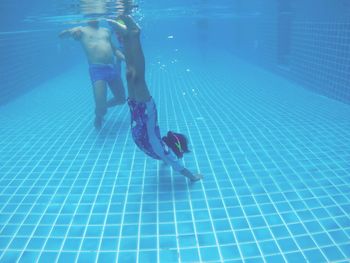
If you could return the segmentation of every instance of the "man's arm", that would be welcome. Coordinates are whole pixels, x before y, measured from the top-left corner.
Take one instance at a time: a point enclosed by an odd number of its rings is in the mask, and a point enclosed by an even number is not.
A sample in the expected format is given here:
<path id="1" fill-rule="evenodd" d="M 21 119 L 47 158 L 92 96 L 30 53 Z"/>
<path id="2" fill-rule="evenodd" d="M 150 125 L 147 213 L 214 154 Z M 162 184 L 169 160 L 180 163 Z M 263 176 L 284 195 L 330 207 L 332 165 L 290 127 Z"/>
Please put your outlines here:
<path id="1" fill-rule="evenodd" d="M 71 37 L 75 39 L 76 40 L 80 40 L 83 32 L 82 27 L 74 27 L 76 28 L 66 29 L 68 30 L 63 30 L 59 35 L 60 38 L 64 38 Z"/>

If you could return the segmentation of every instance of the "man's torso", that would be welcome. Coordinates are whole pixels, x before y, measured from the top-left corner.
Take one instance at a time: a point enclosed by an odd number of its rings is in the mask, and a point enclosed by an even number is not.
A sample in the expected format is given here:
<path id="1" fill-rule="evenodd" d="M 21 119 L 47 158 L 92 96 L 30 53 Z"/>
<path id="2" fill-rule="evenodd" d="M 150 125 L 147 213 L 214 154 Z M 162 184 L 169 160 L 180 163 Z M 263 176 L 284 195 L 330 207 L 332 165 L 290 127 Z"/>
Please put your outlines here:
<path id="1" fill-rule="evenodd" d="M 97 29 L 87 26 L 81 28 L 82 32 L 81 42 L 83 46 L 90 64 L 110 64 L 114 63 L 114 57 L 113 50 L 110 38 L 110 34 L 108 29 L 102 27 L 96 28 Z"/>

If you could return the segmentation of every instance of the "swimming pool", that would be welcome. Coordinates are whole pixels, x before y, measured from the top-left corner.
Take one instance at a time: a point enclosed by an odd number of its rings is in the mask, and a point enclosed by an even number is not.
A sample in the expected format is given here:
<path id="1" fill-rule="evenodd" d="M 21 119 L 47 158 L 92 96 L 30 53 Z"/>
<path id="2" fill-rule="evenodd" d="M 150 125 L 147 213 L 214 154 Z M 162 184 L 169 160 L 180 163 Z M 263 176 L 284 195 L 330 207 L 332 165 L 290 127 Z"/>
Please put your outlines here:
<path id="1" fill-rule="evenodd" d="M 0 106 L 0 262 L 290 262 L 349 262 L 350 256 L 350 108 L 348 103 L 314 89 L 295 74 L 288 74 L 293 71 L 293 61 L 273 67 L 268 63 L 255 63 L 250 54 L 234 56 L 231 49 L 222 47 L 232 44 L 233 39 L 221 45 L 216 32 L 203 36 L 206 31 L 199 34 L 199 39 L 208 39 L 209 48 L 175 41 L 189 37 L 172 28 L 152 33 L 154 22 L 145 19 L 145 53 L 147 61 L 147 80 L 158 109 L 160 126 L 163 133 L 170 129 L 183 132 L 189 137 L 191 152 L 183 158 L 185 165 L 204 174 L 204 180 L 192 183 L 163 164 L 146 156 L 136 147 L 131 138 L 129 108 L 125 105 L 110 109 L 102 130 L 96 131 L 93 126 L 93 99 L 84 57 L 77 63 L 63 62 L 44 72 L 49 76 L 28 89 L 22 94 L 13 96 Z M 19 68 L 18 83 L 25 82 L 25 76 L 38 69 Z M 339 77 L 341 70 L 334 69 L 328 80 L 334 75 Z M 24 38 L 28 32 L 11 37 Z M 71 42 L 72 48 L 72 53 L 79 49 Z M 51 60 L 58 56 L 66 53 L 52 54 Z M 208 23 L 201 20 L 201 29 Z M 336 88 L 327 94 L 336 94 Z M 63 65 L 73 64 L 63 70 Z"/>

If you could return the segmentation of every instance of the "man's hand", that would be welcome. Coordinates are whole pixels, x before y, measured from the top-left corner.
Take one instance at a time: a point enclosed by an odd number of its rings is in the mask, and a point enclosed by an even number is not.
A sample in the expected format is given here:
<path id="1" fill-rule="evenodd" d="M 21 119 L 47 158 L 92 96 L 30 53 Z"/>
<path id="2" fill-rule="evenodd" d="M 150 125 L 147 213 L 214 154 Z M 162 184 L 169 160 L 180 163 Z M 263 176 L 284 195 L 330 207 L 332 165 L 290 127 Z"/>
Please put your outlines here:
<path id="1" fill-rule="evenodd" d="M 76 40 L 80 40 L 80 39 L 82 36 L 82 31 L 80 27 L 75 27 L 77 28 L 74 28 L 62 31 L 59 35 L 60 38 L 71 37 L 72 37 Z"/>
<path id="2" fill-rule="evenodd" d="M 59 35 L 60 38 L 64 38 L 70 36 L 70 34 L 69 30 L 66 30 L 62 31 Z"/>

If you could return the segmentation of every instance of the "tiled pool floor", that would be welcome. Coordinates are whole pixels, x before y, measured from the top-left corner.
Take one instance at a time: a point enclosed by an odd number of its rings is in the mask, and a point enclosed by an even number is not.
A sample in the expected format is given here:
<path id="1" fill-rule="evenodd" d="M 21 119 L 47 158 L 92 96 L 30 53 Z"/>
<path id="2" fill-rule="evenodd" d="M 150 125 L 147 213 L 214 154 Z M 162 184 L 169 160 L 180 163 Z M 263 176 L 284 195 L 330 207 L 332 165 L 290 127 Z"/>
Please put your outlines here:
<path id="1" fill-rule="evenodd" d="M 84 67 L 78 67 L 46 83 L 7 105 L 0 107 L 0 262 L 243 262 L 349 262 L 350 256 L 350 106 L 311 93 L 270 73 L 238 61 L 226 66 L 209 63 L 205 66 L 174 62 L 155 64 L 148 68 L 148 82 L 158 106 L 160 127 L 164 133 L 170 129 L 188 134 L 192 151 L 184 160 L 189 169 L 200 171 L 205 177 L 204 181 L 192 184 L 160 163 L 147 157 L 134 146 L 129 131 L 129 113 L 126 105 L 109 111 L 104 128 L 98 133 L 93 128 L 93 102 L 89 80 Z"/>

